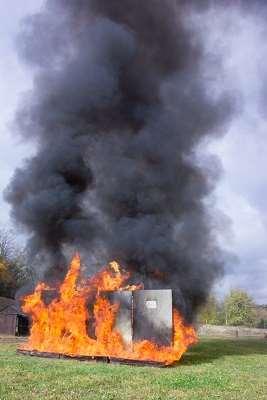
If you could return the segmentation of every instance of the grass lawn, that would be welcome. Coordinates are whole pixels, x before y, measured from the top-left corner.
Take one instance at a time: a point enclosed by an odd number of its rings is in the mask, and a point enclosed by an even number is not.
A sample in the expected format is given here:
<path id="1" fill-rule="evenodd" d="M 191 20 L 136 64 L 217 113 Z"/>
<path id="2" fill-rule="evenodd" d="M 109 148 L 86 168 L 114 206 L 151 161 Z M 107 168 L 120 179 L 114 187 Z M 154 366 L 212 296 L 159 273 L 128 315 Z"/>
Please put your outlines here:
<path id="1" fill-rule="evenodd" d="M 0 344 L 0 400 L 23 400 L 40 399 L 44 400 L 71 399 L 88 400 L 93 399 L 118 400 L 122 399 L 155 400 L 188 399 L 192 400 L 205 399 L 248 400 L 267 399 L 267 340 L 253 339 L 201 339 L 200 343 L 192 348 L 177 366 L 167 369 L 86 363 L 75 361 L 34 358 L 16 355 L 16 344 Z"/>

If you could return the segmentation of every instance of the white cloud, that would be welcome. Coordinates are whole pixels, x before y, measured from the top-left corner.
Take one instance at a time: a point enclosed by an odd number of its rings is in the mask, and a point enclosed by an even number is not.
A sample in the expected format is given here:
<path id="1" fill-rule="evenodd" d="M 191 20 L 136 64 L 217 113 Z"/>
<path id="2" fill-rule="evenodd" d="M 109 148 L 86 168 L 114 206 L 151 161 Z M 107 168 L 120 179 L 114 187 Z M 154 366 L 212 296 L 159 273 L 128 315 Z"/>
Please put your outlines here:
<path id="1" fill-rule="evenodd" d="M 223 71 L 215 68 L 212 72 L 214 81 L 218 91 L 226 90 L 235 95 L 237 111 L 232 120 L 227 133 L 223 138 L 212 143 L 209 150 L 218 155 L 222 163 L 224 172 L 216 190 L 217 206 L 232 220 L 232 235 L 221 237 L 225 248 L 233 252 L 239 260 L 228 263 L 225 277 L 217 286 L 218 293 L 224 293 L 235 286 L 248 290 L 257 301 L 267 303 L 267 245 L 267 173 L 267 142 L 266 138 L 267 130 L 267 123 L 263 114 L 263 87 L 266 83 L 267 71 L 262 62 L 267 56 L 266 31 L 265 22 L 260 15 L 249 13 L 241 13 L 239 9 L 234 7 L 216 8 L 212 9 L 203 17 L 196 19 L 197 26 L 202 33 L 208 55 L 215 54 L 223 59 Z"/>

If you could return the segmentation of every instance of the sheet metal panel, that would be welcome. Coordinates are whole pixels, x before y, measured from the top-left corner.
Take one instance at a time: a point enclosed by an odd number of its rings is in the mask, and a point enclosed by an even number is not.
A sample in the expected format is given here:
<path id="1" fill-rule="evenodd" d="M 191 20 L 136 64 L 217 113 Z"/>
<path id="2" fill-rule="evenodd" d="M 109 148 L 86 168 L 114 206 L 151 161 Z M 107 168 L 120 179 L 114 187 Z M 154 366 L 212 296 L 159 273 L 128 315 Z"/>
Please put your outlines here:
<path id="1" fill-rule="evenodd" d="M 173 337 L 172 301 L 172 289 L 165 289 L 163 290 L 148 290 L 126 291 L 103 292 L 103 295 L 108 298 L 112 304 L 119 303 L 120 307 L 116 319 L 115 327 L 121 334 L 126 347 L 131 349 L 133 341 L 147 340 L 151 340 L 160 345 L 172 345 Z M 89 336 L 94 337 L 91 333 Z"/>
<path id="2" fill-rule="evenodd" d="M 173 333 L 172 302 L 172 289 L 165 289 L 163 290 L 139 290 L 133 292 L 133 341 L 147 340 L 151 340 L 160 345 L 172 345 Z"/>
<path id="3" fill-rule="evenodd" d="M 119 303 L 120 307 L 116 319 L 116 323 L 115 327 L 121 334 L 124 342 L 127 347 L 131 347 L 132 343 L 133 334 L 132 325 L 132 291 L 116 291 L 118 292 L 113 292 L 109 294 L 109 298 L 112 303 Z"/>

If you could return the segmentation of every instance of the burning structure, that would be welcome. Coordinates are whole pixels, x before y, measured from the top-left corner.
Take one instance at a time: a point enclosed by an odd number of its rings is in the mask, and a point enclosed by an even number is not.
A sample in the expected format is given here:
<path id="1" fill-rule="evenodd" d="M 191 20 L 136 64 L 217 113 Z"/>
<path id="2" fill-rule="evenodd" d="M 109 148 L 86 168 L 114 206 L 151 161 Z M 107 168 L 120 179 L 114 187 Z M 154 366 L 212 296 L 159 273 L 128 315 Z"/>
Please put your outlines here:
<path id="1" fill-rule="evenodd" d="M 52 289 L 42 283 L 37 286 L 35 292 L 25 298 L 24 311 L 32 316 L 32 325 L 30 338 L 27 344 L 21 348 L 22 352 L 28 354 L 28 350 L 34 350 L 33 354 L 56 354 L 73 356 L 111 358 L 128 360 L 151 361 L 166 364 L 172 363 L 180 358 L 189 345 L 196 341 L 196 336 L 194 328 L 186 325 L 177 310 L 172 311 L 172 304 L 171 291 L 152 291 L 140 290 L 140 286 L 123 286 L 129 277 L 127 271 L 122 271 L 117 263 L 113 262 L 106 268 L 99 272 L 88 280 L 78 282 L 80 270 L 80 259 L 78 255 L 72 261 L 69 272 L 59 289 L 58 295 L 47 305 L 45 301 L 46 291 Z M 159 306 L 159 312 L 155 312 Z"/>
<path id="2" fill-rule="evenodd" d="M 201 168 L 196 157 L 197 146 L 215 132 L 221 132 L 225 118 L 229 113 L 229 103 L 223 94 L 209 89 L 207 72 L 204 68 L 209 59 L 187 19 L 194 7 L 198 13 L 208 2 L 204 1 L 162 0 L 145 1 L 141 0 L 47 0 L 41 12 L 27 19 L 18 41 L 20 53 L 35 70 L 34 88 L 18 111 L 17 120 L 22 138 L 33 140 L 36 145 L 36 154 L 17 170 L 6 192 L 6 198 L 12 207 L 12 217 L 29 232 L 28 246 L 30 257 L 35 259 L 39 274 L 45 283 L 38 285 L 34 294 L 27 296 L 24 311 L 31 314 L 33 323 L 28 349 L 63 352 L 67 343 L 68 353 L 121 355 L 125 350 L 113 324 L 117 306 L 98 293 L 102 291 L 121 289 L 125 275 L 118 271 L 107 282 L 99 272 L 99 265 L 106 265 L 115 258 L 125 269 L 130 292 L 141 281 L 146 290 L 173 289 L 173 303 L 176 310 L 173 314 L 174 335 L 172 348 L 165 344 L 156 352 L 156 344 L 149 340 L 147 346 L 154 350 L 147 353 L 143 346 L 143 337 L 136 333 L 131 354 L 134 358 L 153 359 L 153 352 L 157 359 L 169 362 L 179 358 L 194 336 L 190 327 L 198 308 L 203 304 L 215 279 L 222 272 L 223 257 L 216 243 L 211 207 L 207 210 L 205 200 L 213 187 L 216 176 L 214 165 Z M 77 258 L 67 274 L 67 260 L 74 248 L 79 250 L 82 257 L 91 268 L 83 273 L 89 276 L 90 285 L 76 286 Z M 46 287 L 58 287 L 58 297 L 48 305 L 43 304 L 41 296 Z M 92 316 L 96 339 L 86 333 Z M 91 311 L 84 303 L 91 304 Z M 70 290 L 66 286 L 70 280 Z"/>

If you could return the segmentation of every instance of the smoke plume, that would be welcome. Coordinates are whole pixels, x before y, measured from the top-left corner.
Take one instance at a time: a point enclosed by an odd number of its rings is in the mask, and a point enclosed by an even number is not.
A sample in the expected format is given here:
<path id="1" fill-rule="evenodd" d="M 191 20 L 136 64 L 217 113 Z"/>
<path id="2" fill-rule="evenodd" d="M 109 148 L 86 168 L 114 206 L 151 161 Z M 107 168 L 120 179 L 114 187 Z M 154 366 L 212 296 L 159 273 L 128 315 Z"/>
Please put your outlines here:
<path id="1" fill-rule="evenodd" d="M 203 66 L 204 53 L 196 35 L 186 22 L 194 2 L 174 0 L 74 0 L 48 0 L 41 12 L 27 18 L 18 41 L 20 56 L 31 65 L 35 74 L 34 87 L 24 100 L 17 114 L 17 121 L 20 133 L 25 139 L 35 141 L 37 148 L 35 156 L 25 161 L 23 167 L 17 170 L 6 192 L 6 199 L 12 206 L 12 216 L 30 235 L 28 246 L 32 256 L 44 257 L 51 266 L 46 272 L 46 279 L 61 279 L 65 271 L 65 257 L 69 249 L 79 248 L 87 265 L 93 257 L 100 266 L 114 258 L 133 272 L 134 279 L 144 281 L 146 288 L 176 288 L 176 300 L 187 319 L 191 319 L 199 306 L 204 302 L 215 279 L 223 268 L 222 256 L 215 240 L 210 209 L 205 208 L 205 200 L 214 186 L 214 177 L 198 165 L 195 154 L 197 146 L 210 135 L 221 131 L 229 110 L 229 101 L 210 92 Z M 198 2 L 198 13 L 206 2 Z"/>

